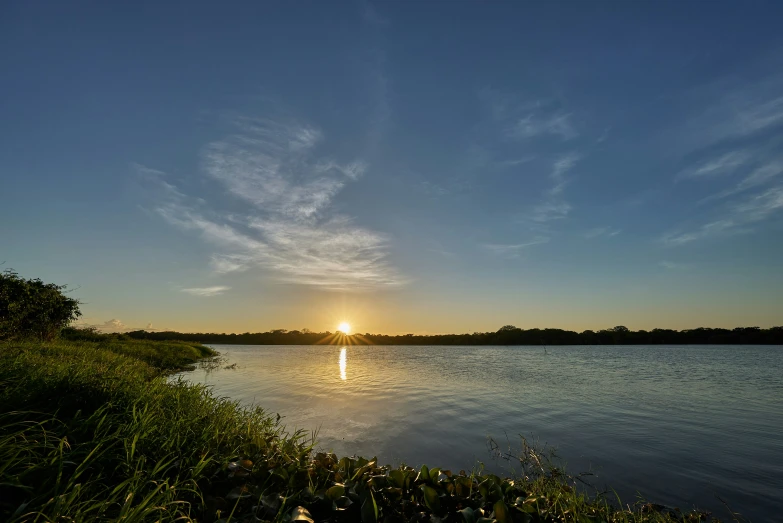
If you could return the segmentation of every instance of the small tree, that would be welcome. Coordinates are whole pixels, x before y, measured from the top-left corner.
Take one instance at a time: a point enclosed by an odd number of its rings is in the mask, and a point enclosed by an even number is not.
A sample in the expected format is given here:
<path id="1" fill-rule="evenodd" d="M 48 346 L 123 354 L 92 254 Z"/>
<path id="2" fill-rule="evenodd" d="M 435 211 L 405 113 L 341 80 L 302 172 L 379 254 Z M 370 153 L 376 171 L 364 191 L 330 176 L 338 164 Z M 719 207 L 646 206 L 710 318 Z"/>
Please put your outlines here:
<path id="1" fill-rule="evenodd" d="M 78 300 L 69 297 L 64 294 L 66 286 L 45 283 L 39 279 L 23 279 L 15 272 L 9 269 L 0 274 L 0 340 L 31 338 L 42 340 L 50 340 L 57 336 L 61 329 L 81 316 Z"/>

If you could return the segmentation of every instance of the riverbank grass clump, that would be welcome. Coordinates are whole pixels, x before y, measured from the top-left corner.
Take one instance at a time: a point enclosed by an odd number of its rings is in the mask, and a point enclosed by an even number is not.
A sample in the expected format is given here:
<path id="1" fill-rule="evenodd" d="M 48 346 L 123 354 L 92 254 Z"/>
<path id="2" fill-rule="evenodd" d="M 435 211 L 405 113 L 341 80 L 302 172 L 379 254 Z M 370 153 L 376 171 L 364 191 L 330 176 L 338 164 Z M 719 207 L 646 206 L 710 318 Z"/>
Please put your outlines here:
<path id="1" fill-rule="evenodd" d="M 279 417 L 214 396 L 205 387 L 172 380 L 167 374 L 216 355 L 211 349 L 194 343 L 138 341 L 115 336 L 86 341 L 25 342 L 0 344 L 0 520 L 12 522 L 33 521 L 149 521 L 258 522 L 263 521 L 410 522 L 514 523 L 548 521 L 599 522 L 638 522 L 705 521 L 705 514 L 668 511 L 642 504 L 617 508 L 574 487 L 573 479 L 549 467 L 533 468 L 516 481 L 478 472 L 454 472 L 442 469 L 380 466 L 376 459 L 340 458 L 330 453 L 314 452 L 312 434 L 285 431 Z"/>

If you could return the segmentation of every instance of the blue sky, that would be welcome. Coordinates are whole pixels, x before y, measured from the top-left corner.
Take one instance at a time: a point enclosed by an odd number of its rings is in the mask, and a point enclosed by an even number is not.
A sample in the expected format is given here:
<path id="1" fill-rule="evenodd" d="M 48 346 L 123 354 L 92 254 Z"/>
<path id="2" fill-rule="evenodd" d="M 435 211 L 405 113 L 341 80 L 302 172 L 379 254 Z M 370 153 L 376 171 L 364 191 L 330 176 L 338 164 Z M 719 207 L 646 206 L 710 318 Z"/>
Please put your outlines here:
<path id="1" fill-rule="evenodd" d="M 598 329 L 621 324 L 634 328 L 759 325 L 783 325 L 783 31 L 783 4 L 694 2 L 338 2 L 152 3 L 46 2 L 5 4 L 0 10 L 0 191 L 0 259 L 23 275 L 71 285 L 84 303 L 85 323 L 115 330 L 144 327 L 199 331 L 256 331 L 274 328 L 332 330 L 345 319 L 361 332 L 469 332 L 504 326 Z"/>

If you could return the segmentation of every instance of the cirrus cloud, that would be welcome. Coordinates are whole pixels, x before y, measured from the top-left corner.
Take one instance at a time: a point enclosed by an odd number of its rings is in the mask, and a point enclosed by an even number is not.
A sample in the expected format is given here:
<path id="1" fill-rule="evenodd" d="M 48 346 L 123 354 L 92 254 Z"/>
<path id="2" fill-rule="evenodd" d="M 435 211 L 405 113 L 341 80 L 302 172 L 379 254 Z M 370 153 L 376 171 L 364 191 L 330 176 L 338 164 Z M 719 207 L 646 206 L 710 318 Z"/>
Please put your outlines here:
<path id="1" fill-rule="evenodd" d="M 240 132 L 205 146 L 203 154 L 204 168 L 208 178 L 217 182 L 239 204 L 244 204 L 244 212 L 225 212 L 207 202 L 186 196 L 172 184 L 158 179 L 160 200 L 154 210 L 168 222 L 182 229 L 198 233 L 204 241 L 216 248 L 208 262 L 216 274 L 225 274 L 258 268 L 264 270 L 273 281 L 317 287 L 332 290 L 357 290 L 401 285 L 407 281 L 388 263 L 388 238 L 383 234 L 356 224 L 354 219 L 334 212 L 332 206 L 334 198 L 346 184 L 357 180 L 367 171 L 368 165 L 359 158 L 343 163 L 319 153 L 319 145 L 326 139 L 323 132 L 310 125 L 261 119 L 241 118 L 236 123 Z M 229 289 L 221 287 L 193 287 L 181 291 L 200 296 L 212 296 Z"/>

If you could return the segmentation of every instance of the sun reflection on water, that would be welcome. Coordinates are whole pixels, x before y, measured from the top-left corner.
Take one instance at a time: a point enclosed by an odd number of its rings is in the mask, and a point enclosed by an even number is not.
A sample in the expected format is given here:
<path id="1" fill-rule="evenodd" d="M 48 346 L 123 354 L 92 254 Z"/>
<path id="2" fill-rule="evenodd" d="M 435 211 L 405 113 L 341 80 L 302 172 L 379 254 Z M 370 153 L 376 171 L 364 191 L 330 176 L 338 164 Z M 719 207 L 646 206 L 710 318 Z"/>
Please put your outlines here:
<path id="1" fill-rule="evenodd" d="M 347 348 L 343 347 L 340 351 L 339 363 L 340 373 L 340 377 L 342 381 L 347 379 L 346 371 L 347 365 Z"/>

